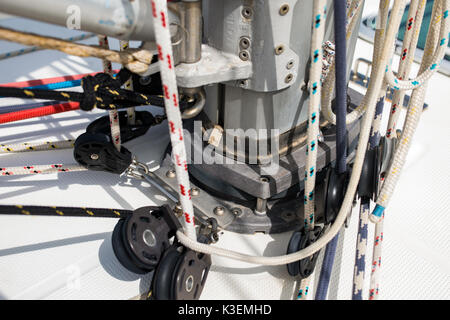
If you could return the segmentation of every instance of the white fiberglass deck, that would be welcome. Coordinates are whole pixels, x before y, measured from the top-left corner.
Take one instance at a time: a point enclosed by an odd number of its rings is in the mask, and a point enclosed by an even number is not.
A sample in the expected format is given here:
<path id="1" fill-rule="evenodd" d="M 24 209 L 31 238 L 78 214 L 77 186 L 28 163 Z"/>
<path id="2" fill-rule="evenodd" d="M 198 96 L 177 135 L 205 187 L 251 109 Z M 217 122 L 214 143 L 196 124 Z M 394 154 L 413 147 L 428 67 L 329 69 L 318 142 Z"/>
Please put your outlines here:
<path id="1" fill-rule="evenodd" d="M 450 299 L 450 293 L 450 172 L 450 127 L 448 123 L 450 116 L 449 100 L 450 78 L 438 73 L 429 83 L 426 101 L 430 106 L 423 115 L 401 179 L 386 213 L 382 264 L 381 299 Z M 0 299 L 128 299 L 147 291 L 152 274 L 141 277 L 129 272 L 120 265 L 113 254 L 110 238 L 117 219 L 106 219 L 11 216 L 0 216 Z M 164 197 L 146 183 L 102 172 L 78 172 L 45 175 L 0 177 L 0 204 L 106 207 L 130 209 L 164 202 Z M 285 267 L 264 267 L 213 257 L 213 265 L 202 298 L 207 299 L 292 299 L 296 284 L 288 275 Z M 83 59 L 50 51 L 42 51 L 19 57 L 0 61 L 0 83 L 100 71 L 102 63 L 96 59 Z M 76 138 L 92 120 L 107 113 L 99 111 L 92 113 L 76 111 L 41 118 L 0 125 L 0 143 L 32 142 Z M 329 295 L 329 299 L 350 299 L 351 293 L 358 213 L 355 209 L 350 224 L 341 239 L 333 274 Z M 285 253 L 290 234 L 245 236 L 224 232 L 218 245 L 253 254 L 280 255 Z M 167 127 L 165 123 L 150 130 L 146 135 L 126 144 L 128 148 L 151 167 L 156 169 L 161 154 L 168 143 Z M 75 163 L 70 150 L 0 155 L 0 166 L 11 166 L 56 163 Z M 0 20 L 0 25 L 61 37 L 68 37 L 78 32 L 22 19 L 11 18 Z M 361 57 L 371 59 L 372 45 L 359 39 L 354 59 Z M 370 228 L 365 291 L 366 299 L 368 290 L 373 229 L 372 224 Z M 17 45 L 0 41 L 0 54 L 21 47 Z M 0 99 L 0 107 L 17 103 L 20 99 Z M 118 48 L 117 41 L 111 41 L 113 47 Z M 96 43 L 95 38 L 84 43 Z"/>

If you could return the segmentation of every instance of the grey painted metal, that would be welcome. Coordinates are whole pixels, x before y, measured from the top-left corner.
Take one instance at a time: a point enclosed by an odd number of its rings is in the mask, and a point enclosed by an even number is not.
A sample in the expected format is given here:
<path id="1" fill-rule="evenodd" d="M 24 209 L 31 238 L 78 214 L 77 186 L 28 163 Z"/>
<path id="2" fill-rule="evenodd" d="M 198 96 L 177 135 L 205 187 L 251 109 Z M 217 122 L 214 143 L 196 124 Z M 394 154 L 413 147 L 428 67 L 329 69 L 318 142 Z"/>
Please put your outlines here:
<path id="1" fill-rule="evenodd" d="M 309 65 L 312 9 L 313 1 L 279 0 L 229 0 L 225 1 L 203 0 L 204 28 L 204 43 L 222 52 L 238 55 L 242 50 L 242 38 L 248 38 L 250 45 L 247 49 L 253 72 L 248 79 L 227 82 L 223 85 L 214 85 L 206 88 L 207 100 L 204 111 L 211 121 L 220 125 L 225 129 L 277 129 L 280 135 L 290 131 L 307 121 L 308 93 L 301 89 L 307 82 Z M 333 40 L 333 5 L 329 0 L 325 34 L 325 40 Z M 348 72 L 350 73 L 351 62 L 357 37 L 356 31 L 348 47 Z M 285 15 L 280 14 L 280 8 L 287 3 L 290 7 Z M 249 8 L 252 13 L 249 19 L 243 16 L 244 8 Z M 279 55 L 275 49 L 281 45 L 285 48 Z M 286 78 L 292 73 L 292 79 L 286 83 Z M 240 136 L 234 136 L 240 141 Z"/>
<path id="2" fill-rule="evenodd" d="M 288 154 L 280 156 L 277 173 L 267 172 L 264 165 L 251 164 L 240 162 L 228 164 L 225 156 L 218 153 L 208 153 L 198 149 L 202 146 L 197 143 L 185 147 L 192 148 L 191 157 L 195 157 L 198 154 L 203 154 L 204 159 L 203 163 L 189 165 L 190 173 L 199 180 L 204 180 L 198 173 L 207 176 L 209 181 L 218 180 L 218 184 L 222 183 L 225 191 L 225 185 L 230 185 L 252 196 L 264 199 L 268 199 L 287 190 L 292 186 L 298 184 L 301 190 L 303 184 L 306 159 L 306 144 L 302 145 Z M 323 142 L 318 143 L 318 150 L 316 170 L 319 171 L 336 159 L 336 146 L 334 125 L 323 129 Z M 348 134 L 348 138 L 349 152 L 355 148 L 359 134 L 360 128 L 360 122 L 359 120 L 347 126 Z M 355 108 L 362 101 L 362 95 L 354 90 L 349 89 L 348 93 L 352 101 L 351 108 Z M 269 183 L 261 181 L 261 176 L 270 177 Z M 192 136 L 189 141 L 197 141 L 202 138 Z M 213 184 L 208 181 L 208 186 Z M 227 193 L 232 193 L 228 189 Z"/>
<path id="3" fill-rule="evenodd" d="M 205 222 L 207 218 L 212 217 L 216 219 L 220 228 L 239 233 L 248 234 L 253 234 L 259 232 L 273 234 L 302 229 L 303 227 L 303 201 L 299 201 L 298 198 L 292 199 L 284 199 L 267 203 L 267 211 L 265 215 L 255 215 L 253 206 L 243 205 L 222 199 L 211 195 L 205 190 L 191 181 L 191 187 L 199 190 L 198 194 L 192 197 L 196 219 Z M 177 185 L 175 177 L 168 177 L 166 173 L 174 167 L 169 157 L 166 157 L 161 164 L 160 168 L 153 172 L 148 173 L 152 180 L 161 185 L 169 192 L 176 196 Z M 316 219 L 318 223 L 322 222 L 324 209 L 324 182 L 318 184 L 316 193 L 317 209 Z M 220 214 L 216 214 L 218 206 L 222 209 Z M 304 197 L 300 195 L 301 200 Z"/>
<path id="4" fill-rule="evenodd" d="M 202 49 L 201 60 L 196 63 L 181 63 L 176 66 L 177 83 L 179 87 L 188 88 L 194 88 L 206 85 L 233 80 L 241 79 L 245 79 L 251 76 L 252 72 L 252 63 L 248 61 L 243 61 L 236 55 L 219 51 L 207 45 L 202 45 Z"/>
<path id="5" fill-rule="evenodd" d="M 0 11 L 9 14 L 41 21 L 67 27 L 77 27 L 75 23 L 78 18 L 80 23 L 79 29 L 120 39 L 129 40 L 154 41 L 154 35 L 153 20 L 151 1 L 147 0 L 124 1 L 120 0 L 43 0 L 36 1 L 23 0 L 0 0 Z M 178 17 L 169 11 L 168 21 L 171 23 L 179 21 Z"/>

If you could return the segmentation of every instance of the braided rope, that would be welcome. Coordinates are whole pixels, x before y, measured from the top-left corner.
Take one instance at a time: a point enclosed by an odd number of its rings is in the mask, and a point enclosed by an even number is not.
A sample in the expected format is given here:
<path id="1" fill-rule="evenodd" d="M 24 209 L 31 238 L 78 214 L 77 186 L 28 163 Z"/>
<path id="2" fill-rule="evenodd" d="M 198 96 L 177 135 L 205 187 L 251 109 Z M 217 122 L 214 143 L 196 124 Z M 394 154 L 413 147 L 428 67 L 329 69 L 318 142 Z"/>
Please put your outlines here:
<path id="1" fill-rule="evenodd" d="M 398 74 L 399 78 L 404 79 L 409 77 L 410 72 L 412 65 L 421 27 L 426 4 L 426 0 L 421 0 L 419 5 L 419 0 L 413 0 L 410 5 L 410 10 L 408 16 L 408 23 L 405 27 L 404 39 L 403 42 L 401 58 L 399 65 Z M 395 132 L 396 124 L 400 114 L 399 110 L 399 106 L 403 106 L 403 103 L 405 95 L 405 91 L 401 90 L 395 90 L 392 100 L 391 112 L 389 118 L 386 134 L 386 138 L 392 138 L 391 134 Z"/>
<path id="2" fill-rule="evenodd" d="M 77 217 L 88 217 L 111 218 L 118 218 L 125 217 L 132 214 L 134 211 L 121 209 L 99 208 L 73 207 L 40 206 L 16 205 L 0 205 L 0 215 L 16 215 L 39 216 L 54 216 Z"/>
<path id="3" fill-rule="evenodd" d="M 399 145 L 394 155 L 384 183 L 377 200 L 377 204 L 370 216 L 370 220 L 375 223 L 379 222 L 383 212 L 390 200 L 406 159 L 413 136 L 422 112 L 426 90 L 426 83 L 413 91 L 411 97 L 405 122 L 403 128 L 401 137 L 399 140 Z M 425 46 L 424 55 L 419 72 L 421 72 L 426 68 L 433 56 L 433 51 L 436 47 L 437 43 L 441 42 L 448 43 L 448 38 L 441 38 L 441 34 L 440 30 L 441 24 L 441 19 L 445 19 L 445 33 L 448 34 L 450 25 L 448 15 L 448 11 L 450 4 L 449 0 L 436 1 L 433 7 L 433 17 L 427 38 L 427 41 Z M 436 6 L 440 8 L 435 10 Z"/>
<path id="4" fill-rule="evenodd" d="M 135 125 L 136 120 L 135 109 L 136 108 L 127 108 L 127 123 L 130 125 Z M 120 40 L 119 43 L 121 52 L 122 51 L 126 51 L 129 47 L 129 41 Z M 124 87 L 124 88 L 128 90 L 133 91 L 133 85 L 131 77 L 130 79 L 125 82 Z"/>
<path id="5" fill-rule="evenodd" d="M 32 151 L 42 151 L 60 149 L 68 149 L 73 148 L 74 144 L 74 140 L 68 139 L 69 140 L 46 142 L 27 143 L 9 144 L 0 144 L 0 154 L 5 153 L 31 152 Z"/>
<path id="6" fill-rule="evenodd" d="M 119 52 L 102 48 L 97 46 L 92 46 L 74 43 L 67 41 L 51 37 L 38 35 L 31 33 L 17 31 L 2 27 L 0 30 L 0 39 L 12 42 L 20 43 L 29 46 L 38 46 L 45 49 L 50 49 L 60 51 L 70 55 L 73 55 L 81 57 L 94 57 L 107 60 L 111 62 L 119 63 L 123 65 L 132 72 L 140 74 L 146 72 L 152 60 L 153 53 L 147 50 L 141 49 L 127 49 L 129 50 Z"/>
<path id="7" fill-rule="evenodd" d="M 312 31 L 310 55 L 311 63 L 309 73 L 310 84 L 309 89 L 309 96 L 307 137 L 306 156 L 304 198 L 304 220 L 305 230 L 304 235 L 307 236 L 309 231 L 314 229 L 315 219 L 315 204 L 314 193 L 316 177 L 316 169 L 318 142 L 318 137 L 320 132 L 319 123 L 322 68 L 322 45 L 325 31 L 326 9 L 326 0 L 315 0 L 313 6 Z M 298 299 L 305 300 L 308 296 L 309 286 L 311 275 L 309 277 L 301 280 L 298 295 Z"/>
<path id="8" fill-rule="evenodd" d="M 43 48 L 37 46 L 33 46 L 33 47 L 24 48 L 19 50 L 9 52 L 1 54 L 0 55 L 0 60 L 4 60 L 10 58 L 19 56 L 38 51 L 43 50 Z M 66 41 L 71 41 L 69 42 L 84 40 L 91 38 L 95 36 L 95 34 L 89 33 L 85 33 L 80 35 L 71 37 L 64 39 Z"/>
<path id="9" fill-rule="evenodd" d="M 7 176 L 18 175 L 49 174 L 63 172 L 67 172 L 84 171 L 88 170 L 86 168 L 80 165 L 74 164 L 67 165 L 61 164 L 51 164 L 47 165 L 22 166 L 12 167 L 0 167 L 0 175 Z"/>
<path id="10" fill-rule="evenodd" d="M 196 241 L 196 233 L 194 223 L 194 213 L 191 195 L 189 177 L 187 167 L 186 153 L 183 135 L 183 129 L 179 104 L 178 90 L 177 86 L 172 49 L 171 38 L 167 19 L 168 15 L 167 4 L 167 0 L 152 0 L 152 13 L 156 39 L 159 55 L 160 71 L 164 95 L 165 107 L 169 128 L 170 136 L 172 147 L 172 152 L 175 168 L 177 180 L 179 187 L 178 193 L 184 216 L 184 222 L 185 232 L 189 239 Z"/>
<path id="11" fill-rule="evenodd" d="M 120 152 L 121 148 L 121 136 L 119 118 L 119 113 L 117 109 L 108 111 L 109 115 L 110 123 L 110 129 L 111 133 L 112 141 L 116 149 Z M 98 35 L 99 46 L 106 49 L 109 49 L 108 37 L 103 35 Z M 105 73 L 112 75 L 112 66 L 111 62 L 105 59 L 102 59 L 103 69 Z"/>

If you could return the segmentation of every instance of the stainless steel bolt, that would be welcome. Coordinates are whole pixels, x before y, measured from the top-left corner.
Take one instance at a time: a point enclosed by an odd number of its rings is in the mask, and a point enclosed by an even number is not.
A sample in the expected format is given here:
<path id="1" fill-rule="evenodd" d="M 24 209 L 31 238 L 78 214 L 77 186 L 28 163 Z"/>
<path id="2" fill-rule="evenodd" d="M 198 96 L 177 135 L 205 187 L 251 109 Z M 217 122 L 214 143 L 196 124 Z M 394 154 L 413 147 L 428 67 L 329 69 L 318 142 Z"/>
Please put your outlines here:
<path id="1" fill-rule="evenodd" d="M 284 49 L 284 45 L 280 45 L 276 47 L 275 50 L 275 54 L 278 55 L 282 54 L 283 53 L 285 48 Z"/>
<path id="2" fill-rule="evenodd" d="M 177 175 L 176 174 L 175 170 L 171 169 L 166 172 L 166 176 L 169 178 L 173 178 Z"/>
<path id="3" fill-rule="evenodd" d="M 198 188 L 194 187 L 192 188 L 191 189 L 191 195 L 194 196 L 198 196 L 200 192 L 200 190 Z"/>
<path id="4" fill-rule="evenodd" d="M 248 52 L 249 51 L 243 50 L 239 52 L 239 58 L 244 61 L 245 61 L 249 60 L 249 56 L 250 56 Z"/>
<path id="5" fill-rule="evenodd" d="M 224 207 L 220 206 L 216 207 L 214 210 L 214 214 L 218 215 L 219 216 L 223 215 L 225 211 Z"/>
<path id="6" fill-rule="evenodd" d="M 283 16 L 287 14 L 289 11 L 289 5 L 287 4 L 285 4 L 281 6 L 279 12 L 279 14 Z"/>
<path id="7" fill-rule="evenodd" d="M 287 83 L 291 82 L 293 78 L 293 74 L 288 74 L 285 78 L 285 83 Z"/>

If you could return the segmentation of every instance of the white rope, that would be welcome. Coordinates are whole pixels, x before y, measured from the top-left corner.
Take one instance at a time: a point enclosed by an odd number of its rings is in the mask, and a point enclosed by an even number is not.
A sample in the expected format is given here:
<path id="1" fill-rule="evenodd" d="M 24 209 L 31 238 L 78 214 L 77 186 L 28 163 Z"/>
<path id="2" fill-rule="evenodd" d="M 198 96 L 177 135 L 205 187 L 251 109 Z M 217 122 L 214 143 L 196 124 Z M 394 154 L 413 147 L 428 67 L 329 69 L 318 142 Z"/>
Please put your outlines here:
<path id="1" fill-rule="evenodd" d="M 410 90 L 415 89 L 422 85 L 438 70 L 438 66 L 441 62 L 444 56 L 447 47 L 448 39 L 448 32 L 445 27 L 448 21 L 445 17 L 445 11 L 449 12 L 446 5 L 445 7 L 444 5 L 442 14 L 443 18 L 440 19 L 441 23 L 440 32 L 439 36 L 440 40 L 437 44 L 437 49 L 434 54 L 431 60 L 427 65 L 422 68 L 423 72 L 419 74 L 416 78 L 407 80 L 402 80 L 394 76 L 391 64 L 388 64 L 386 74 L 386 80 L 390 86 L 392 86 L 394 90 Z M 428 61 L 431 59 L 427 59 Z"/>
<path id="2" fill-rule="evenodd" d="M 394 155 L 384 183 L 377 200 L 377 205 L 371 215 L 370 218 L 372 222 L 379 222 L 385 209 L 391 198 L 396 185 L 405 162 L 413 136 L 419 121 L 423 109 L 423 105 L 426 91 L 426 83 L 413 91 L 409 104 L 408 110 L 402 132 L 397 149 Z M 433 8 L 434 12 L 424 51 L 424 55 L 419 72 L 424 70 L 433 56 L 433 51 L 437 43 L 442 43 L 446 46 L 448 42 L 448 37 L 441 38 L 440 25 L 441 18 L 445 20 L 444 28 L 446 36 L 450 28 L 448 14 L 450 0 L 443 0 L 441 1 L 436 1 Z M 443 5 L 443 10 L 438 9 L 434 11 L 435 5 L 441 9 Z"/>
<path id="3" fill-rule="evenodd" d="M 75 164 L 71 165 L 57 164 L 52 164 L 48 165 L 40 165 L 28 166 L 6 167 L 0 167 L 0 175 L 7 176 L 17 175 L 40 174 L 47 174 L 63 172 L 86 171 L 87 169 L 80 165 Z"/>
<path id="4" fill-rule="evenodd" d="M 362 120 L 361 129 L 352 172 L 346 193 L 340 210 L 333 224 L 324 235 L 315 242 L 306 248 L 294 253 L 286 255 L 270 257 L 246 255 L 238 252 L 200 243 L 189 238 L 180 231 L 177 231 L 177 237 L 181 243 L 192 250 L 208 254 L 216 254 L 228 258 L 243 261 L 248 263 L 264 265 L 283 265 L 297 261 L 310 256 L 320 250 L 330 241 L 331 241 L 340 230 L 346 219 L 349 211 L 352 207 L 354 196 L 359 180 L 366 151 L 371 128 L 375 112 L 375 108 L 379 93 L 382 88 L 385 72 L 381 68 L 371 77 L 366 95 L 367 104 L 367 109 Z M 396 0 L 391 13 L 391 18 L 386 35 L 379 60 L 379 65 L 386 65 L 392 55 L 395 36 L 400 24 L 401 19 L 405 6 L 405 0 Z"/>
<path id="5" fill-rule="evenodd" d="M 136 116 L 135 115 L 135 109 L 134 107 L 132 108 L 128 108 L 126 109 L 127 115 L 127 121 L 128 125 L 135 125 Z M 126 51 L 129 47 L 129 41 L 121 40 L 119 42 L 121 52 L 122 51 Z M 126 81 L 124 85 L 125 89 L 132 91 L 133 91 L 133 85 L 131 77 L 130 79 Z"/>
<path id="6" fill-rule="evenodd" d="M 422 23 L 426 4 L 426 0 L 417 0 L 413 0 L 410 5 L 407 24 L 405 30 L 403 43 L 398 72 L 399 77 L 403 79 L 408 78 L 409 76 L 412 65 Z M 400 114 L 401 106 L 403 106 L 405 91 L 401 90 L 396 90 L 393 97 L 386 135 L 387 138 L 395 137 L 395 128 Z"/>
<path id="7" fill-rule="evenodd" d="M 117 109 L 108 111 L 110 122 L 110 127 L 113 144 L 120 153 L 121 147 L 121 136 L 119 118 L 119 113 Z M 108 37 L 102 35 L 98 35 L 99 46 L 106 49 L 109 49 Z M 111 75 L 113 74 L 112 70 L 112 66 L 111 62 L 105 59 L 102 59 L 103 68 L 104 72 Z"/>
<path id="8" fill-rule="evenodd" d="M 175 168 L 177 180 L 179 187 L 178 192 L 180 201 L 184 215 L 186 238 L 196 243 L 196 233 L 194 223 L 194 213 L 191 195 L 189 177 L 187 169 L 186 153 L 183 135 L 183 129 L 179 104 L 178 91 L 174 66 L 171 38 L 169 28 L 166 0 L 152 0 L 152 10 L 156 41 L 158 49 L 160 66 L 160 70 L 163 87 L 165 107 L 169 128 L 170 136 L 172 147 L 172 152 Z"/>
<path id="9" fill-rule="evenodd" d="M 317 150 L 318 146 L 320 109 L 322 65 L 322 45 L 325 31 L 326 11 L 326 0 L 316 0 L 313 5 L 312 32 L 310 54 L 311 63 L 309 73 L 310 84 L 309 89 L 309 98 L 307 136 L 306 157 L 305 176 L 304 180 L 305 184 L 304 193 L 304 219 L 305 231 L 304 235 L 307 236 L 309 230 L 313 230 L 315 222 L 315 204 L 314 193 L 316 177 Z M 309 290 L 309 285 L 311 276 L 301 280 L 298 298 L 302 300 L 307 299 Z"/>
<path id="10" fill-rule="evenodd" d="M 62 149 L 66 149 L 73 148 L 74 144 L 74 140 L 68 139 L 70 140 L 57 141 L 49 142 L 51 141 L 45 142 L 26 143 L 8 144 L 0 144 L 0 154 L 7 153 L 16 153 L 21 152 L 40 151 L 51 150 Z"/>

